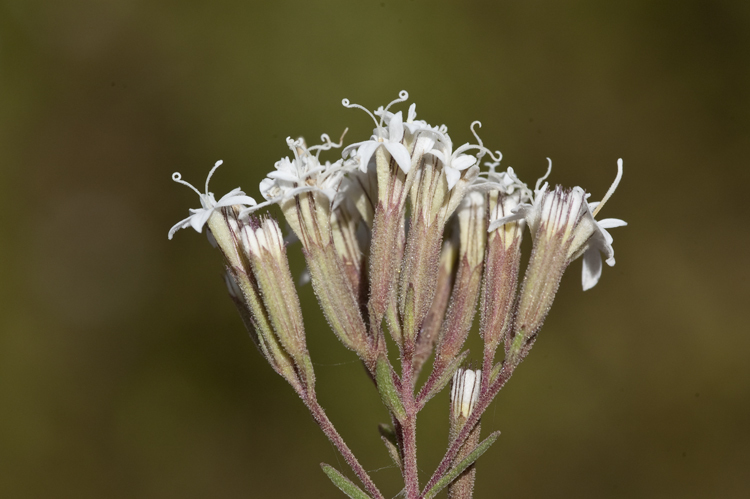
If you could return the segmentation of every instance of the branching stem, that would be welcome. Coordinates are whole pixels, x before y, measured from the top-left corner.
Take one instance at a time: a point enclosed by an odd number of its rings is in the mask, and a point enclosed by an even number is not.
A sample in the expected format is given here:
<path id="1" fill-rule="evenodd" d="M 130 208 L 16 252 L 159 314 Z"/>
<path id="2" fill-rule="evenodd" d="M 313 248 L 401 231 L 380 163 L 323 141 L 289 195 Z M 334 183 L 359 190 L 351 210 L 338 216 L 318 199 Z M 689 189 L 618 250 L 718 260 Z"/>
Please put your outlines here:
<path id="1" fill-rule="evenodd" d="M 494 398 L 511 376 L 517 364 L 509 364 L 500 371 L 496 381 L 490 385 L 487 391 L 482 392 L 469 418 L 451 445 L 419 497 L 422 498 L 426 492 L 430 490 L 449 470 L 456 456 L 472 430 L 480 419 L 483 413 L 488 407 Z"/>
<path id="2" fill-rule="evenodd" d="M 376 499 L 384 499 L 384 497 L 342 438 L 326 415 L 324 410 L 319 404 L 316 398 L 309 396 L 303 396 L 303 399 L 316 421 L 330 441 L 339 451 L 364 486 L 369 495 Z"/>

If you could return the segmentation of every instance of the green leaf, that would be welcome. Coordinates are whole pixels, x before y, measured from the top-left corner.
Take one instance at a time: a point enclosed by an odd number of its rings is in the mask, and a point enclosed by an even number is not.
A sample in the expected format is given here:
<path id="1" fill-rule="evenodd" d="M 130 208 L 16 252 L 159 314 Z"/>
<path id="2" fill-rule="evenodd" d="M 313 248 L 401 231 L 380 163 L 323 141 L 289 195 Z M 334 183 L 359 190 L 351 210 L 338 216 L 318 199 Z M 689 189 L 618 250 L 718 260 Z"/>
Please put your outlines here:
<path id="1" fill-rule="evenodd" d="M 420 407 L 423 407 L 427 402 L 441 391 L 442 391 L 452 378 L 456 371 L 464 361 L 469 353 L 469 350 L 466 350 L 453 359 L 448 365 L 440 376 L 440 377 L 432 386 L 422 399 Z"/>
<path id="2" fill-rule="evenodd" d="M 347 495 L 351 499 L 372 499 L 368 495 L 347 478 L 334 468 L 327 464 L 321 462 L 321 466 L 325 474 L 330 478 L 334 485 Z"/>
<path id="3" fill-rule="evenodd" d="M 481 443 L 468 455 L 450 470 L 424 495 L 424 499 L 431 499 L 437 495 L 440 491 L 452 482 L 464 471 L 472 464 L 496 441 L 500 434 L 497 430 Z"/>
<path id="4" fill-rule="evenodd" d="M 398 391 L 395 386 L 392 379 L 390 366 L 385 356 L 381 355 L 378 359 L 376 369 L 376 373 L 377 387 L 383 402 L 386 406 L 395 416 L 400 421 L 404 421 L 405 417 L 405 409 L 399 396 Z"/>
<path id="5" fill-rule="evenodd" d="M 400 470 L 402 467 L 401 458 L 398 446 L 397 438 L 394 430 L 392 426 L 385 424 L 380 424 L 378 428 L 381 438 L 386 447 L 389 454 L 392 460 Z"/>
<path id="6" fill-rule="evenodd" d="M 490 383 L 490 385 L 494 383 L 497 379 L 503 367 L 503 362 L 501 361 L 496 364 L 493 368 L 491 372 Z"/>

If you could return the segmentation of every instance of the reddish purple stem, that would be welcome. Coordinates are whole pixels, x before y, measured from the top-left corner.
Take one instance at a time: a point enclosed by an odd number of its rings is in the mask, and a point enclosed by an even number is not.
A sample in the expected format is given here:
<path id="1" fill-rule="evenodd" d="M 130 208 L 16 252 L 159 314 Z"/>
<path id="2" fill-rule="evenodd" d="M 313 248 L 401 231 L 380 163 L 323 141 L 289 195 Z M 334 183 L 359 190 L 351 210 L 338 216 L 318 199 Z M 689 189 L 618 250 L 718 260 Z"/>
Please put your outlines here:
<path id="1" fill-rule="evenodd" d="M 348 447 L 331 422 L 315 398 L 307 397 L 302 397 L 305 403 L 311 412 L 314 418 L 325 434 L 331 442 L 339 451 L 364 486 L 369 495 L 377 499 L 384 499 L 384 497 L 352 452 Z"/>

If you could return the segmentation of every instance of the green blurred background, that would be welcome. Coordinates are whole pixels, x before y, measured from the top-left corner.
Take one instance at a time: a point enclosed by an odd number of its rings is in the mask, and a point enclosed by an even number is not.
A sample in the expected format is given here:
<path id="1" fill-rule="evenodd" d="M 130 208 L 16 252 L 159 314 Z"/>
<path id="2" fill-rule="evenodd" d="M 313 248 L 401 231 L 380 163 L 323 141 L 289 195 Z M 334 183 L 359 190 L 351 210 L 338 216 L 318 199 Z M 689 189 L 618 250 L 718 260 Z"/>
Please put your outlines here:
<path id="1" fill-rule="evenodd" d="M 195 194 L 169 180 L 175 170 L 199 187 L 214 160 L 225 160 L 211 187 L 219 195 L 239 185 L 258 198 L 257 183 L 287 151 L 285 136 L 336 136 L 349 125 L 348 142 L 366 138 L 372 126 L 363 112 L 342 108 L 342 97 L 375 109 L 407 88 L 423 119 L 448 125 L 456 144 L 470 139 L 468 124 L 481 119 L 484 143 L 505 153 L 503 162 L 532 184 L 553 158 L 552 183 L 583 186 L 599 200 L 615 176 L 617 157 L 625 158 L 625 179 L 601 216 L 626 219 L 630 226 L 613 230 L 618 263 L 591 292 L 580 290 L 580 262 L 573 263 L 534 351 L 483 418 L 483 429 L 503 431 L 498 443 L 478 462 L 477 497 L 750 497 L 750 330 L 747 313 L 750 245 L 747 160 L 750 119 L 750 6 L 747 1 L 387 1 L 289 2 L 97 0 L 0 0 L 0 348 L 0 497 L 80 498 L 339 497 L 317 465 L 321 460 L 346 469 L 289 387 L 261 360 L 244 331 L 221 280 L 221 257 L 196 232 L 182 231 L 169 243 L 166 231 L 198 204 Z M 360 366 L 326 328 L 309 286 L 300 289 L 322 402 L 348 442 L 390 498 L 401 483 L 375 432 L 386 414 Z M 447 445 L 447 392 L 430 403 L 420 420 L 419 446 L 423 481 L 430 475 Z M 298 244 L 289 248 L 295 273 L 302 270 Z"/>

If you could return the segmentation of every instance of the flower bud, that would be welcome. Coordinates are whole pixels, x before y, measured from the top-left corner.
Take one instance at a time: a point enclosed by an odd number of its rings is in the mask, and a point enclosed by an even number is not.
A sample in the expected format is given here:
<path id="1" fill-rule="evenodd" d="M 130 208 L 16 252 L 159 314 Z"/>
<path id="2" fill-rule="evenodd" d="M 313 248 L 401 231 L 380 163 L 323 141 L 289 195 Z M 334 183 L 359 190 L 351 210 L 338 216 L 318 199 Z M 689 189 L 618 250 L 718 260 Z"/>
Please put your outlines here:
<path id="1" fill-rule="evenodd" d="M 481 288 L 483 264 L 487 231 L 485 197 L 481 192 L 472 191 L 464 199 L 457 212 L 460 246 L 458 268 L 447 314 L 441 329 L 434 370 L 443 370 L 458 355 L 470 331 L 476 311 L 476 306 Z"/>
<path id="2" fill-rule="evenodd" d="M 360 225 L 360 217 L 358 212 L 351 210 L 347 203 L 342 203 L 332 212 L 330 223 L 333 241 L 336 252 L 340 259 L 341 265 L 361 308 L 365 303 L 367 295 L 366 280 L 363 274 L 365 269 L 365 258 L 361 249 L 359 229 Z"/>
<path id="3" fill-rule="evenodd" d="M 458 435 L 473 410 L 479 395 L 481 384 L 481 370 L 476 371 L 459 369 L 454 376 L 451 394 L 451 425 L 450 429 L 451 441 Z M 448 488 L 448 499 L 471 499 L 474 485 L 476 472 L 475 465 L 471 464 Z M 481 431 L 481 424 L 477 423 L 470 433 L 466 441 L 457 455 L 455 459 L 458 463 L 477 447 Z"/>
<path id="4" fill-rule="evenodd" d="M 289 267 L 282 234 L 277 222 L 268 216 L 260 219 L 252 218 L 241 226 L 241 239 L 255 276 L 271 323 L 276 334 L 284 348 L 292 357 L 305 378 L 307 388 L 313 388 L 314 376 L 309 354 L 306 348 L 305 333 L 299 300 Z"/>
<path id="5" fill-rule="evenodd" d="M 450 415 L 451 423 L 451 427 L 456 426 L 456 435 L 466 421 L 469 417 L 478 399 L 481 385 L 481 370 L 462 369 L 458 369 L 454 375 L 450 397 L 451 403 Z"/>
<path id="6" fill-rule="evenodd" d="M 375 355 L 369 344 L 365 325 L 360 312 L 358 293 L 353 288 L 335 245 L 331 224 L 333 204 L 343 178 L 344 166 L 341 160 L 334 163 L 321 164 L 316 151 L 328 149 L 337 145 L 328 142 L 322 145 L 307 148 L 303 140 L 292 141 L 288 139 L 288 145 L 294 153 L 294 159 L 284 158 L 276 163 L 276 171 L 271 173 L 261 184 L 261 190 L 268 203 L 278 203 L 286 219 L 301 242 L 314 289 L 322 309 L 332 329 L 345 346 L 356 351 L 374 372 Z"/>
<path id="7" fill-rule="evenodd" d="M 354 206 L 368 228 L 372 229 L 375 208 L 378 202 L 378 189 L 376 168 L 371 164 L 364 172 L 358 169 L 348 172 L 342 182 L 340 191 L 345 200 L 341 202 L 348 202 Z"/>
<path id="8" fill-rule="evenodd" d="M 470 369 L 459 369 L 453 377 L 453 387 L 451 391 L 451 414 L 450 437 L 451 441 L 456 438 L 474 409 L 482 386 L 482 372 L 478 368 L 475 372 Z M 474 481 L 476 477 L 476 468 L 473 463 L 448 486 L 448 499 L 471 499 L 474 488 Z M 479 436 L 481 432 L 481 424 L 477 423 L 472 430 L 456 456 L 455 461 L 459 462 L 475 449 L 479 443 Z"/>
<path id="9" fill-rule="evenodd" d="M 239 206 L 222 208 L 212 214 L 208 221 L 209 231 L 224 255 L 227 267 L 225 277 L 230 296 L 234 302 L 244 323 L 256 345 L 275 371 L 286 379 L 294 388 L 297 393 L 304 393 L 305 388 L 312 389 L 313 374 L 301 379 L 299 375 L 298 363 L 279 340 L 262 297 L 260 287 L 247 253 L 247 243 L 243 235 L 245 221 L 239 219 Z M 308 361 L 303 358 L 302 365 L 306 365 Z"/>
<path id="10" fill-rule="evenodd" d="M 456 271 L 459 248 L 459 238 L 457 230 L 451 230 L 449 235 L 443 242 L 439 263 L 438 275 L 435 296 L 430 309 L 419 333 L 414 360 L 414 377 L 416 378 L 423 365 L 432 353 L 433 347 L 439 336 L 445 316 L 456 275 Z M 449 224 L 449 228 L 455 226 L 455 224 Z"/>
<path id="11" fill-rule="evenodd" d="M 484 371 L 489 372 L 498 344 L 503 341 L 512 325 L 512 320 L 516 297 L 518 275 L 521 258 L 521 249 L 522 233 L 526 222 L 522 219 L 505 223 L 501 225 L 491 224 L 488 236 L 484 281 L 482 295 L 480 321 L 480 334 L 484 340 Z M 511 168 L 506 172 L 492 173 L 489 178 L 498 187 L 487 192 L 488 211 L 490 220 L 501 220 L 512 215 L 515 209 L 523 202 L 529 200 L 530 192 L 517 178 Z"/>

